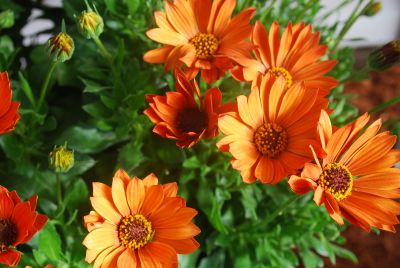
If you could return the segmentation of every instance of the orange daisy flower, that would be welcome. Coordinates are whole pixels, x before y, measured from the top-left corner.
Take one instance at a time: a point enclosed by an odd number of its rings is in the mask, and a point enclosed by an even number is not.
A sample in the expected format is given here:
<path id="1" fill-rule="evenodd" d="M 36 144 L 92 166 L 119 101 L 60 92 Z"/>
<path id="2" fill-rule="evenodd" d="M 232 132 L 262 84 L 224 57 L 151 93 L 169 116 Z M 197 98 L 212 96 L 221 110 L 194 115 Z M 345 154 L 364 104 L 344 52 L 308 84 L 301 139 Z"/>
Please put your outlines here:
<path id="1" fill-rule="evenodd" d="M 18 121 L 20 117 L 18 113 L 19 103 L 11 101 L 12 97 L 12 92 L 7 72 L 0 72 L 0 101 L 1 99 L 0 108 L 0 135 L 14 130 L 15 126 Z"/>
<path id="2" fill-rule="evenodd" d="M 21 253 L 15 249 L 18 245 L 27 243 L 46 223 L 48 219 L 45 215 L 36 213 L 37 196 L 32 196 L 28 201 L 22 202 L 15 190 L 10 192 L 2 186 L 0 186 L 0 263 L 10 266 L 16 266 L 19 262 L 21 257 Z"/>
<path id="3" fill-rule="evenodd" d="M 233 155 L 232 164 L 233 168 L 240 170 L 243 181 L 249 183 L 259 180 L 263 183 L 275 184 L 289 174 L 293 174 L 307 162 L 312 160 L 312 155 L 308 146 L 318 144 L 316 131 L 320 110 L 327 107 L 327 100 L 318 97 L 318 92 L 305 89 L 303 83 L 299 83 L 287 89 L 287 84 L 283 77 L 276 78 L 268 74 L 262 78 L 260 87 L 254 86 L 248 98 L 244 96 L 237 97 L 237 112 L 226 113 L 219 118 L 218 124 L 221 131 L 226 136 L 217 143 L 218 148 L 225 152 L 229 151 Z"/>
<path id="4" fill-rule="evenodd" d="M 400 161 L 400 150 L 392 150 L 396 142 L 396 137 L 388 132 L 377 134 L 382 124 L 381 120 L 374 121 L 361 135 L 360 133 L 369 120 L 369 115 L 365 114 L 352 123 L 345 126 L 333 132 L 329 117 L 326 112 L 322 112 L 320 121 L 319 130 L 322 147 L 326 152 L 326 156 L 322 158 L 321 165 L 316 158 L 316 164 L 307 163 L 300 176 L 292 176 L 289 181 L 290 186 L 295 193 L 304 194 L 311 190 L 314 191 L 314 201 L 318 206 L 324 204 L 331 217 L 339 224 L 343 224 L 343 218 L 369 232 L 372 226 L 387 231 L 395 232 L 394 225 L 399 223 L 397 216 L 400 212 L 400 204 L 392 199 L 400 199 L 400 170 L 392 167 Z"/>
<path id="5" fill-rule="evenodd" d="M 158 28 L 152 29 L 146 33 L 149 38 L 164 45 L 163 47 L 149 51 L 144 56 L 144 60 L 150 63 L 165 63 L 165 71 L 179 67 L 184 63 L 187 67 L 185 71 L 190 79 L 194 78 L 200 70 L 203 79 L 206 83 L 211 84 L 221 77 L 228 70 L 234 66 L 236 56 L 243 57 L 250 53 L 251 45 L 245 41 L 250 35 L 253 27 L 249 23 L 255 12 L 255 8 L 249 8 L 240 12 L 235 17 L 231 18 L 231 16 L 236 4 L 236 0 L 176 0 L 174 1 L 166 0 L 165 8 L 166 12 L 158 11 L 154 13 L 155 18 Z"/>
<path id="6" fill-rule="evenodd" d="M 126 172 L 120 169 L 116 173 L 111 187 L 98 182 L 93 183 L 93 195 L 90 199 L 92 206 L 96 210 L 85 217 L 85 224 L 89 232 L 83 242 L 87 249 L 85 260 L 90 263 L 94 262 L 94 267 L 116 267 L 120 268 L 141 267 L 178 267 L 177 254 L 188 254 L 193 252 L 200 246 L 194 238 L 200 231 L 198 227 L 192 223 L 192 219 L 198 212 L 194 209 L 186 207 L 185 200 L 177 195 L 177 183 L 158 185 L 158 179 L 152 173 L 142 180 L 135 177 L 131 179 Z"/>
<path id="7" fill-rule="evenodd" d="M 279 33 L 280 27 L 277 21 L 273 23 L 268 33 L 261 23 L 257 21 L 252 34 L 252 42 L 256 48 L 253 51 L 257 59 L 249 58 L 243 58 L 238 61 L 241 66 L 236 66 L 231 72 L 234 77 L 241 81 L 251 81 L 257 78 L 257 76 L 268 73 L 278 76 L 284 76 L 289 85 L 299 82 L 304 82 L 306 88 L 311 89 L 318 89 L 320 95 L 325 96 L 338 84 L 338 81 L 332 77 L 325 76 L 338 62 L 334 60 L 319 60 L 327 53 L 328 46 L 319 44 L 320 32 L 312 32 L 312 25 L 306 25 L 302 22 L 293 26 L 290 22 L 283 33 L 281 39 Z"/>
<path id="8" fill-rule="evenodd" d="M 218 133 L 217 120 L 218 122 L 218 114 L 221 104 L 222 96 L 220 90 L 216 88 L 209 89 L 201 100 L 199 87 L 195 81 L 191 84 L 182 72 L 176 70 L 176 92 L 167 92 L 166 96 L 150 95 L 145 95 L 150 107 L 144 112 L 155 125 L 153 132 L 163 137 L 177 140 L 176 145 L 182 148 L 190 147 L 197 143 L 201 138 L 210 138 L 215 137 Z M 200 103 L 200 108 L 195 99 L 195 95 Z"/>

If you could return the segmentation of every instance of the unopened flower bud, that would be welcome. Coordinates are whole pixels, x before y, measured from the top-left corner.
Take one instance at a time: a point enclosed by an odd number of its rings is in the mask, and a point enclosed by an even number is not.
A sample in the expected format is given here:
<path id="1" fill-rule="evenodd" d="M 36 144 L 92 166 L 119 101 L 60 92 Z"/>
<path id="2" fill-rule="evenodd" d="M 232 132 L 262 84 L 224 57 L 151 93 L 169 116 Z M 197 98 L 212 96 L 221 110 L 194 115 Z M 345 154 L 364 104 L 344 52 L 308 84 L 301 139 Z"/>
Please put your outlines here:
<path id="1" fill-rule="evenodd" d="M 370 53 L 368 57 L 368 63 L 369 67 L 373 70 L 379 71 L 383 71 L 387 69 L 400 62 L 400 40 L 394 40 L 379 48 Z"/>
<path id="2" fill-rule="evenodd" d="M 50 165 L 56 173 L 65 173 L 69 171 L 74 165 L 74 151 L 68 149 L 66 144 L 63 146 L 55 146 L 53 150 L 50 154 Z"/>
<path id="3" fill-rule="evenodd" d="M 12 27 L 14 24 L 14 18 L 15 20 L 14 13 L 10 10 L 5 10 L 7 11 L 0 12 L 0 30 L 2 29 L 6 29 Z"/>
<path id="4" fill-rule="evenodd" d="M 48 42 L 49 50 L 55 61 L 64 62 L 68 60 L 72 57 L 74 50 L 74 44 L 73 40 L 69 35 L 64 32 L 60 32 L 59 34 L 50 38 Z"/>
<path id="5" fill-rule="evenodd" d="M 102 32 L 103 32 L 104 26 L 103 20 L 101 16 L 96 12 L 90 9 L 86 11 L 83 11 L 79 17 L 78 23 L 80 32 L 88 39 L 95 37 L 99 37 Z"/>
<path id="6" fill-rule="evenodd" d="M 369 16 L 373 16 L 375 15 L 381 10 L 382 6 L 381 2 L 379 1 L 380 2 L 375 2 L 370 5 L 366 9 L 364 14 L 362 15 Z"/>

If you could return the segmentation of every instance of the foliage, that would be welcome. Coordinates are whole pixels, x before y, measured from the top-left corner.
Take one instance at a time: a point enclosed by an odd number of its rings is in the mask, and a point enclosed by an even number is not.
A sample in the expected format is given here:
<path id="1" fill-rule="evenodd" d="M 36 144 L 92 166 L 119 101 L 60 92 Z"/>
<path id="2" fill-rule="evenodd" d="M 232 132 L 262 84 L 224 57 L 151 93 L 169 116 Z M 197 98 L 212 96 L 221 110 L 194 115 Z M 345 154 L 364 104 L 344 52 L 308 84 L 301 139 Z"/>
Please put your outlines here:
<path id="1" fill-rule="evenodd" d="M 181 150 L 171 141 L 162 139 L 151 132 L 152 123 L 142 114 L 146 107 L 145 94 L 162 93 L 174 86 L 171 74 L 163 71 L 162 66 L 148 64 L 142 61 L 143 53 L 156 45 L 145 36 L 145 30 L 154 26 L 153 11 L 163 9 L 163 1 L 151 0 L 98 0 L 93 2 L 104 21 L 104 32 L 100 37 L 111 57 L 91 39 L 86 39 L 78 33 L 75 16 L 86 8 L 82 0 L 65 0 L 62 8 L 47 7 L 44 1 L 27 1 L 23 4 L 10 0 L 2 0 L 1 11 L 11 10 L 15 17 L 14 27 L 0 29 L 0 70 L 9 70 L 15 100 L 21 102 L 21 119 L 13 133 L 0 137 L 0 183 L 10 189 L 17 189 L 24 199 L 34 194 L 39 194 L 39 210 L 47 214 L 51 220 L 41 232 L 23 249 L 24 254 L 20 266 L 42 267 L 50 262 L 54 267 L 90 267 L 84 260 L 85 250 L 81 243 L 86 233 L 83 227 L 83 216 L 89 212 L 88 199 L 92 180 L 110 183 L 115 169 L 123 168 L 132 175 L 143 177 L 153 171 L 163 182 L 178 181 L 181 195 L 186 198 L 189 205 L 200 211 L 195 221 L 202 231 L 198 238 L 201 246 L 196 253 L 179 257 L 181 267 L 296 267 L 302 262 L 306 268 L 323 267 L 322 257 L 328 257 L 333 264 L 338 256 L 356 262 L 356 256 L 340 246 L 346 241 L 339 235 L 342 230 L 320 207 L 305 205 L 312 195 L 298 198 L 288 189 L 286 181 L 274 186 L 257 184 L 253 185 L 243 184 L 238 173 L 231 168 L 228 155 L 217 152 L 214 140 L 202 142 L 191 149 Z M 326 25 L 327 15 L 320 13 L 321 2 L 313 0 L 289 1 L 238 0 L 237 10 L 250 6 L 257 7 L 256 19 L 260 19 L 267 28 L 275 19 L 285 26 L 287 21 L 313 23 L 322 36 L 322 41 L 332 48 L 337 46 L 336 32 L 344 26 L 342 22 Z M 74 38 L 75 50 L 71 60 L 56 66 L 44 106 L 38 107 L 37 100 L 51 63 L 45 44 L 20 45 L 27 39 L 34 41 L 39 34 L 60 32 L 61 18 L 65 19 L 67 33 Z M 68 172 L 60 176 L 64 200 L 61 205 L 57 204 L 56 190 L 56 175 L 48 166 L 48 155 L 55 145 L 62 145 L 66 142 L 75 152 L 75 166 Z M 356 117 L 358 110 L 349 103 L 350 96 L 343 93 L 343 83 L 330 94 L 331 107 L 336 111 L 331 115 L 335 123 L 341 124 Z M 330 74 L 341 81 L 349 80 L 353 72 L 352 48 L 340 48 L 330 56 L 340 62 Z M 20 35 L 33 8 L 41 10 L 40 18 L 53 22 L 53 27 L 29 37 Z M 217 82 L 226 101 L 232 101 L 236 95 L 247 93 L 248 85 L 240 84 L 228 76 Z"/>

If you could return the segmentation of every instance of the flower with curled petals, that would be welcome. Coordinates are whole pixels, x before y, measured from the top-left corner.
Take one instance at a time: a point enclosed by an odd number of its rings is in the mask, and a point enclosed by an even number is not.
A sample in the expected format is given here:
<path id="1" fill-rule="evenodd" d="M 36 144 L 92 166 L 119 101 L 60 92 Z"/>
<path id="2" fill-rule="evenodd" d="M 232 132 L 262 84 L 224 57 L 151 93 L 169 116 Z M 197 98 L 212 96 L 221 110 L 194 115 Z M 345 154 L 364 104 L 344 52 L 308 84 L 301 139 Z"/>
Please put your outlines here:
<path id="1" fill-rule="evenodd" d="M 236 57 L 244 57 L 249 53 L 252 46 L 246 40 L 250 35 L 253 27 L 249 22 L 255 12 L 255 8 L 249 8 L 238 13 L 235 17 L 231 18 L 234 9 L 236 4 L 236 0 L 165 0 L 165 12 L 158 11 L 154 13 L 156 23 L 158 27 L 150 30 L 146 33 L 149 38 L 164 45 L 160 48 L 149 51 L 144 55 L 144 60 L 150 63 L 164 63 L 166 71 L 186 65 L 185 71 L 191 81 L 201 70 L 201 75 L 204 81 L 209 84 L 213 83 L 226 73 L 225 72 L 234 66 Z"/>
<path id="2" fill-rule="evenodd" d="M 19 104 L 18 102 L 12 102 L 12 92 L 7 72 L 0 72 L 0 130 L 0 134 L 8 133 L 13 130 L 20 117 L 18 112 Z"/>
<path id="3" fill-rule="evenodd" d="M 190 83 L 182 72 L 176 70 L 176 92 L 167 92 L 166 96 L 152 95 L 147 95 L 146 98 L 150 106 L 144 112 L 155 125 L 153 132 L 163 137 L 176 140 L 176 145 L 182 148 L 191 147 L 203 138 L 210 138 L 215 137 L 218 133 L 217 120 L 218 122 L 218 112 L 220 112 L 222 96 L 219 88 L 212 88 L 207 91 L 202 99 L 200 95 L 200 91 L 196 82 Z M 196 96 L 200 105 L 197 104 L 195 97 Z"/>
<path id="4" fill-rule="evenodd" d="M 155 175 L 151 174 L 142 180 L 136 177 L 130 178 L 126 172 L 120 169 L 115 173 L 111 187 L 98 182 L 93 183 L 93 197 L 89 198 L 95 211 L 84 217 L 85 225 L 89 232 L 83 242 L 87 249 L 85 260 L 90 263 L 94 262 L 94 267 L 115 267 L 120 268 L 143 267 L 178 267 L 177 254 L 188 254 L 193 252 L 200 246 L 194 238 L 200 231 L 198 227 L 192 223 L 192 219 L 198 212 L 194 209 L 186 207 L 185 200 L 177 195 L 177 183 L 171 183 L 160 185 Z"/>
<path id="5" fill-rule="evenodd" d="M 273 23 L 268 32 L 261 23 L 257 21 L 252 34 L 252 42 L 255 47 L 253 51 L 257 60 L 250 57 L 240 58 L 239 63 L 231 72 L 236 79 L 243 81 L 252 81 L 261 75 L 269 73 L 275 76 L 279 76 L 284 77 L 289 87 L 293 84 L 304 82 L 306 89 L 318 89 L 321 96 L 327 95 L 339 82 L 332 77 L 325 76 L 338 62 L 334 60 L 320 60 L 327 53 L 328 46 L 319 44 L 320 32 L 312 32 L 312 25 L 306 25 L 302 22 L 293 26 L 290 22 L 284 31 L 281 37 L 279 33 L 280 27 L 277 21 Z"/>
<path id="6" fill-rule="evenodd" d="M 304 194 L 310 191 L 314 191 L 314 201 L 319 206 L 324 204 L 331 217 L 339 224 L 343 224 L 343 217 L 352 223 L 369 232 L 372 226 L 387 231 L 395 232 L 395 226 L 399 221 L 397 217 L 400 213 L 400 204 L 393 199 L 400 199 L 400 170 L 393 166 L 400 161 L 400 150 L 392 149 L 396 142 L 396 137 L 388 132 L 378 133 L 382 123 L 380 119 L 370 125 L 362 132 L 369 120 L 369 114 L 364 114 L 352 123 L 333 131 L 329 117 L 326 112 L 322 112 L 319 127 L 320 138 L 322 146 L 326 153 L 321 163 L 316 159 L 316 164 L 307 163 L 300 176 L 292 176 L 289 181 L 290 188 L 297 194 Z"/>
<path id="7" fill-rule="evenodd" d="M 28 201 L 22 202 L 15 190 L 10 192 L 2 186 L 0 186 L 0 263 L 10 266 L 16 266 L 19 262 L 21 257 L 21 253 L 15 249 L 18 245 L 27 243 L 46 223 L 48 219 L 45 215 L 36 213 L 37 196 L 32 196 Z"/>
<path id="8" fill-rule="evenodd" d="M 243 181 L 247 183 L 252 183 L 259 179 L 262 183 L 275 184 L 303 167 L 305 163 L 313 160 L 308 145 L 317 145 L 316 129 L 321 109 L 327 108 L 328 100 L 318 97 L 318 91 L 306 90 L 303 84 L 299 83 L 287 89 L 286 80 L 281 77 L 276 78 L 268 74 L 263 77 L 259 87 L 255 83 L 249 97 L 241 96 L 237 97 L 237 111 L 226 113 L 219 118 L 218 124 L 221 131 L 225 136 L 216 144 L 222 152 L 230 152 L 233 157 L 231 163 L 234 168 L 240 171 Z"/>

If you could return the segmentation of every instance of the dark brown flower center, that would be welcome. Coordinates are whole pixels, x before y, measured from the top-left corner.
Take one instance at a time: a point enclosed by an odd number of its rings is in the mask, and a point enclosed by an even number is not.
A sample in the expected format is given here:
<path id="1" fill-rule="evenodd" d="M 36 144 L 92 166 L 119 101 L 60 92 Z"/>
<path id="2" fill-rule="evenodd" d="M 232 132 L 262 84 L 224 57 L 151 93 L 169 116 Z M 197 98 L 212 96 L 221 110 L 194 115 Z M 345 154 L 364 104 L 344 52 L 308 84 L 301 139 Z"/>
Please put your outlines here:
<path id="1" fill-rule="evenodd" d="M 268 155 L 268 157 L 273 158 L 277 156 L 286 149 L 288 140 L 287 136 L 287 132 L 280 126 L 274 123 L 266 123 L 258 128 L 254 135 L 254 142 L 258 151 L 264 155 Z"/>
<path id="2" fill-rule="evenodd" d="M 186 109 L 179 112 L 179 113 L 177 117 L 177 127 L 181 132 L 190 133 L 188 132 L 193 132 L 197 134 L 200 134 L 207 127 L 208 123 L 208 119 L 207 114 L 197 109 Z"/>
<path id="3" fill-rule="evenodd" d="M 328 163 L 324 168 L 317 182 L 324 190 L 328 192 L 333 196 L 334 196 L 336 200 L 340 201 L 344 199 L 350 195 L 352 189 L 353 181 L 352 175 L 346 166 L 339 163 Z"/>
<path id="4" fill-rule="evenodd" d="M 217 50 L 218 48 L 218 39 L 212 34 L 199 33 L 194 36 L 194 37 L 190 39 L 190 43 L 193 45 L 196 51 L 196 56 L 201 59 L 207 59 L 213 56 Z"/>
<path id="5" fill-rule="evenodd" d="M 17 227 L 14 223 L 7 219 L 5 220 L 0 220 L 0 252 L 6 251 L 8 248 L 10 246 L 16 241 L 18 232 Z"/>
<path id="6" fill-rule="evenodd" d="M 152 238 L 154 234 L 151 223 L 144 216 L 140 214 L 136 214 L 134 215 L 129 215 L 123 218 L 120 223 L 118 227 L 118 234 L 121 244 L 127 248 L 133 249 L 137 249 L 142 247 L 148 243 Z"/>

